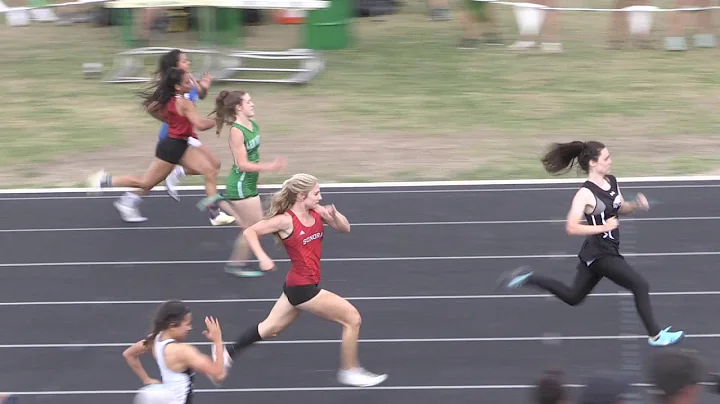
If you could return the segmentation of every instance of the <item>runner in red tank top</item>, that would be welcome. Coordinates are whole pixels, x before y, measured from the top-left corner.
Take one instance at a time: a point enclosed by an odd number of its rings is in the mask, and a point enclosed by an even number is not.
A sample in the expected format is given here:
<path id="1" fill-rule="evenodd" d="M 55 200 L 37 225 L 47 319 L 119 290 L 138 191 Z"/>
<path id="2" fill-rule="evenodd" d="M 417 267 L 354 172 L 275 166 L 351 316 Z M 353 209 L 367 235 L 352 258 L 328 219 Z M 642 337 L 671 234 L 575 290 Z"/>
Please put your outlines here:
<path id="1" fill-rule="evenodd" d="M 211 158 L 197 148 L 188 146 L 188 139 L 195 136 L 194 128 L 205 130 L 215 127 L 215 120 L 201 118 L 196 107 L 191 101 L 184 98 L 183 94 L 189 92 L 191 88 L 190 74 L 178 68 L 171 68 L 158 82 L 154 91 L 145 94 L 144 106 L 153 117 L 168 124 L 170 135 L 159 140 L 156 147 L 155 159 L 143 176 L 134 175 L 112 176 L 102 170 L 92 175 L 88 180 L 88 187 L 100 190 L 107 187 L 124 187 L 139 188 L 140 190 L 133 193 L 129 192 L 114 204 L 126 222 L 140 222 L 148 220 L 139 213 L 138 206 L 141 201 L 141 196 L 147 193 L 166 178 L 178 164 L 191 168 L 205 177 L 205 186 L 208 197 L 202 201 L 207 207 L 220 199 L 216 187 L 218 170 Z"/>
<path id="2" fill-rule="evenodd" d="M 297 174 L 284 182 L 282 189 L 273 196 L 267 218 L 244 230 L 244 235 L 258 260 L 261 270 L 268 271 L 275 269 L 275 264 L 259 244 L 259 236 L 273 234 L 283 243 L 291 260 L 291 267 L 283 287 L 283 292 L 265 320 L 249 328 L 227 351 L 233 359 L 241 350 L 260 340 L 274 337 L 288 327 L 303 310 L 338 323 L 343 327 L 340 366 L 337 377 L 341 383 L 361 387 L 373 386 L 381 383 L 387 379 L 387 375 L 376 375 L 362 368 L 359 363 L 357 349 L 361 318 L 356 308 L 344 298 L 319 287 L 322 278 L 320 264 L 324 234 L 324 224 L 344 233 L 350 232 L 350 223 L 333 205 L 321 206 L 320 188 L 317 178 L 307 174 Z"/>
<path id="3" fill-rule="evenodd" d="M 324 233 L 324 225 L 321 216 L 317 211 L 310 209 L 309 212 L 315 223 L 310 226 L 305 226 L 302 222 L 292 210 L 286 211 L 292 218 L 293 233 L 282 241 L 285 247 L 291 262 L 292 266 L 286 277 L 286 285 L 291 287 L 305 285 L 319 284 L 321 280 L 320 262 L 322 254 L 322 244 Z"/>

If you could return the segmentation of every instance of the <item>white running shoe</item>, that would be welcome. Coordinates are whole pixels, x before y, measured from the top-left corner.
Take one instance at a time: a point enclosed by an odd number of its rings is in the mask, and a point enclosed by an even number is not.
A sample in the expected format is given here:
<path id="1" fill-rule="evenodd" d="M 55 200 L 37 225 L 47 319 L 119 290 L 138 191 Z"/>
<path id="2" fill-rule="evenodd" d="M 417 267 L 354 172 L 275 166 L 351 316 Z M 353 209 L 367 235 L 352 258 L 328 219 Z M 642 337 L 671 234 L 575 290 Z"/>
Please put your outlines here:
<path id="1" fill-rule="evenodd" d="M 337 376 L 339 382 L 343 384 L 358 387 L 369 387 L 377 385 L 383 382 L 388 378 L 387 374 L 378 375 L 370 372 L 361 367 L 348 370 L 339 370 Z"/>
<path id="2" fill-rule="evenodd" d="M 91 189 L 88 193 L 102 193 L 103 183 L 107 176 L 107 173 L 103 170 L 101 170 L 91 175 L 87 178 L 86 183 L 87 187 Z"/>
<path id="3" fill-rule="evenodd" d="M 179 174 L 178 176 L 177 170 L 173 170 L 165 179 L 166 191 L 169 196 L 176 201 L 179 201 L 179 197 L 178 192 L 176 187 L 177 187 L 180 181 Z"/>
<path id="4" fill-rule="evenodd" d="M 144 222 L 148 220 L 146 217 L 142 216 L 139 210 L 136 206 L 131 206 L 125 203 L 121 200 L 116 200 L 113 204 L 117 210 L 118 210 L 123 221 L 130 223 Z"/>
<path id="5" fill-rule="evenodd" d="M 210 221 L 213 226 L 226 225 L 235 222 L 235 217 L 230 215 L 228 215 L 222 211 L 219 211 L 219 214 L 215 217 L 214 218 L 210 218 Z"/>

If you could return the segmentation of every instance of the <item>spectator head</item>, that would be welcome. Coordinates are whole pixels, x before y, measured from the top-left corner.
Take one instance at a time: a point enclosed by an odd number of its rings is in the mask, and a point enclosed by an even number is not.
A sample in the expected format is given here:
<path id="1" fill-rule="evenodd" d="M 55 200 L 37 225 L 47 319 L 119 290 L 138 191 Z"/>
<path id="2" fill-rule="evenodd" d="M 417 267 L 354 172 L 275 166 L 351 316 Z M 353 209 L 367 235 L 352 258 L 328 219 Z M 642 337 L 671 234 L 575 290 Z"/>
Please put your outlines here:
<path id="1" fill-rule="evenodd" d="M 541 378 L 536 383 L 534 391 L 534 402 L 537 404 L 569 404 L 567 397 L 567 392 L 563 383 L 563 375 L 562 371 L 550 370 L 545 372 Z"/>
<path id="2" fill-rule="evenodd" d="M 618 374 L 607 372 L 600 372 L 595 374 L 587 380 L 586 386 L 582 389 L 579 404 L 621 404 L 625 403 L 627 399 L 627 395 L 630 391 L 630 384 Z"/>
<path id="3" fill-rule="evenodd" d="M 665 404 L 694 404 L 698 399 L 702 389 L 701 384 L 707 375 L 705 367 L 696 352 L 692 350 L 671 348 L 665 348 L 652 355 L 649 359 L 646 370 L 650 385 L 650 393 L 655 397 L 655 402 Z"/>

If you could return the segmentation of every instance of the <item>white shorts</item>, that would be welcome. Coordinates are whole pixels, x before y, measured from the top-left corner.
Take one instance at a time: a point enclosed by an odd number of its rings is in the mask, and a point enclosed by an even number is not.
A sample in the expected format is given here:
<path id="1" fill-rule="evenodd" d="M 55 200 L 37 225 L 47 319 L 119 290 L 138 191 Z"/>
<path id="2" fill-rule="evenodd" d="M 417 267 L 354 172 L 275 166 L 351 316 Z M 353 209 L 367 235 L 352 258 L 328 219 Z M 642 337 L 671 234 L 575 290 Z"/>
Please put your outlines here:
<path id="1" fill-rule="evenodd" d="M 192 137 L 190 137 L 187 142 L 188 144 L 189 145 L 195 147 L 200 147 L 202 144 L 200 140 L 196 138 Z"/>

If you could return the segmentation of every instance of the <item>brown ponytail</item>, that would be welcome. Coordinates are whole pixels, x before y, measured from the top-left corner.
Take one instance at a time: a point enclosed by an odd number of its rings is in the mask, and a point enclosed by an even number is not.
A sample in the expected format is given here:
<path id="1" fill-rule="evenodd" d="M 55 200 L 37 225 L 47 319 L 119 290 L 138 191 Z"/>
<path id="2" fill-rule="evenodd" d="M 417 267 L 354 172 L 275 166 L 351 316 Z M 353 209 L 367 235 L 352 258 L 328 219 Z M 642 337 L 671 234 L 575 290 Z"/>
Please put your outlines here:
<path id="1" fill-rule="evenodd" d="M 580 141 L 573 141 L 566 143 L 553 143 L 547 153 L 543 156 L 541 160 L 546 171 L 552 174 L 563 173 L 568 172 L 576 163 L 586 173 L 588 173 L 590 160 L 596 161 L 605 145 L 603 143 L 595 141 L 584 142 Z"/>
<path id="2" fill-rule="evenodd" d="M 237 119 L 236 112 L 236 107 L 242 103 L 245 92 L 240 90 L 232 91 L 222 90 L 216 98 L 215 101 L 215 108 L 210 114 L 216 114 L 215 120 L 216 122 L 216 134 L 219 138 L 222 129 L 225 124 L 232 124 Z"/>

